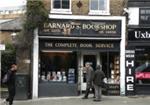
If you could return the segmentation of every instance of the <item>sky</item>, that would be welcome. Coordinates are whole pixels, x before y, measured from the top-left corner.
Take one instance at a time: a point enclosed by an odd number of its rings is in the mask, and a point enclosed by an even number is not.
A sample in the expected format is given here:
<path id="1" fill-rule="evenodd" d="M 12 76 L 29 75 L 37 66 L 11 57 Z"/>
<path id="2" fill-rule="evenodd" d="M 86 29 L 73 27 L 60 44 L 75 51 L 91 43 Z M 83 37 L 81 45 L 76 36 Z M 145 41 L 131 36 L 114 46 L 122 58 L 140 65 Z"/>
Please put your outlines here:
<path id="1" fill-rule="evenodd" d="M 26 0 L 0 0 L 0 8 L 7 7 L 11 7 L 16 6 L 25 5 L 26 4 Z"/>

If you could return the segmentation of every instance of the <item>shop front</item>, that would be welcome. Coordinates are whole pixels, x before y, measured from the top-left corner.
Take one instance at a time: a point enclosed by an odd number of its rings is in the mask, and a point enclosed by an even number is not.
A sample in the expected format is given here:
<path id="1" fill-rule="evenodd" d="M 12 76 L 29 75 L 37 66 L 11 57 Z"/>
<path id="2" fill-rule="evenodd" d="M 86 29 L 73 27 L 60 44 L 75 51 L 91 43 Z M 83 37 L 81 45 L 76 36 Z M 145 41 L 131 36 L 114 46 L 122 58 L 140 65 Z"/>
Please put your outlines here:
<path id="1" fill-rule="evenodd" d="M 111 18 L 105 19 L 107 20 L 101 19 L 77 19 L 78 20 L 72 19 L 52 19 L 47 23 L 44 24 L 39 30 L 37 38 L 38 38 L 38 59 L 38 97 L 61 96 L 73 96 L 78 95 L 85 91 L 86 87 L 86 83 L 85 74 L 82 70 L 86 62 L 90 62 L 91 66 L 95 69 L 97 65 L 101 64 L 107 79 L 105 80 L 110 87 L 110 89 L 107 93 L 107 95 L 119 95 L 124 93 L 124 89 L 123 85 L 120 81 L 125 81 L 120 79 L 124 72 L 124 68 L 120 66 L 122 61 L 124 58 L 122 55 L 123 52 L 120 47 L 126 45 L 122 40 L 122 34 L 126 34 L 122 32 L 123 28 L 122 21 L 125 18 L 120 18 L 111 20 Z"/>
<path id="2" fill-rule="evenodd" d="M 149 91 L 150 85 L 150 32 L 148 28 L 133 28 L 135 29 L 130 29 L 128 32 L 128 48 L 133 51 L 132 56 L 133 54 L 134 58 L 133 57 L 130 56 L 130 58 L 132 58 L 134 59 L 132 59 L 134 63 L 133 66 L 133 75 L 132 75 L 134 78 L 133 83 L 134 85 L 133 90 L 134 90 L 133 94 L 141 94 L 145 95 L 150 94 L 150 89 Z M 131 65 L 131 62 L 130 63 Z"/>

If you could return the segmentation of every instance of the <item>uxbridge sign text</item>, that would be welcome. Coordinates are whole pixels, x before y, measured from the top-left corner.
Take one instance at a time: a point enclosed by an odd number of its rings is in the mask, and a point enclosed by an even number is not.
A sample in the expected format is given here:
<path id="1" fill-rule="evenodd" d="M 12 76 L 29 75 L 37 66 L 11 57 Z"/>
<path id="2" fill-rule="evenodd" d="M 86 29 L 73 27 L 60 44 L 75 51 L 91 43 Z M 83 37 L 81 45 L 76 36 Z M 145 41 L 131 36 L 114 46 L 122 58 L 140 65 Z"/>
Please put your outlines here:
<path id="1" fill-rule="evenodd" d="M 139 31 L 135 31 L 135 38 L 140 39 L 140 38 L 145 39 L 147 38 L 150 39 L 150 33 L 147 31 L 143 32 Z"/>
<path id="2" fill-rule="evenodd" d="M 132 29 L 128 31 L 128 40 L 131 41 L 145 41 L 143 42 L 147 41 L 145 42 L 150 42 L 150 30 L 149 29 L 139 28 L 137 29 Z"/>

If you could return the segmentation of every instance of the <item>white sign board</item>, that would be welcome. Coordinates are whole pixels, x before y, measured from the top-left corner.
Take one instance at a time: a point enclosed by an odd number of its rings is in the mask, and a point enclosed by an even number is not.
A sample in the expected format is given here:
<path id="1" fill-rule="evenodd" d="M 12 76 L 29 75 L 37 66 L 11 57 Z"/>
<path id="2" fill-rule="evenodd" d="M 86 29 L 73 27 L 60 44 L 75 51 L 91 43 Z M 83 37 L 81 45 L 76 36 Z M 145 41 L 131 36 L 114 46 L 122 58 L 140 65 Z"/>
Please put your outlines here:
<path id="1" fill-rule="evenodd" d="M 0 44 L 0 50 L 5 50 L 5 45 L 4 44 Z"/>

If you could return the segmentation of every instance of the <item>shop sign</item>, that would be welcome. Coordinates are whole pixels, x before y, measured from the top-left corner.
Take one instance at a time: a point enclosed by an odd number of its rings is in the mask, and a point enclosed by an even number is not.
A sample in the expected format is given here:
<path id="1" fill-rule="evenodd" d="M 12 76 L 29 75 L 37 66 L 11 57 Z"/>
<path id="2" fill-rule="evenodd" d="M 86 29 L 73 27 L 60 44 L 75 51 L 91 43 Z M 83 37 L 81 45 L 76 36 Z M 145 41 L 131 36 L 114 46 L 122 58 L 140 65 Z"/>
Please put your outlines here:
<path id="1" fill-rule="evenodd" d="M 94 49 L 101 50 L 115 50 L 119 51 L 119 45 L 118 47 L 119 42 L 105 41 L 101 41 L 93 40 L 95 41 L 89 40 L 91 41 L 79 40 L 45 40 L 47 41 L 42 40 L 41 42 L 40 40 L 40 48 L 43 49 L 47 50 L 48 49 L 59 50 L 63 49 L 64 50 L 96 50 Z"/>
<path id="2" fill-rule="evenodd" d="M 145 25 L 150 25 L 150 8 L 140 8 L 139 13 L 140 17 L 139 18 L 139 23 Z"/>
<path id="3" fill-rule="evenodd" d="M 0 44 L 0 50 L 5 50 L 5 45 L 4 44 Z"/>
<path id="4" fill-rule="evenodd" d="M 126 50 L 125 56 L 126 58 L 126 74 L 125 78 L 126 88 L 126 95 L 134 95 L 135 91 L 134 93 L 135 89 L 135 84 L 134 69 L 134 65 L 135 51 L 133 50 Z"/>
<path id="5" fill-rule="evenodd" d="M 146 29 L 136 29 L 132 30 L 129 30 L 128 33 L 128 40 L 131 41 L 150 41 L 150 30 Z"/>
<path id="6" fill-rule="evenodd" d="M 120 95 L 120 85 L 118 84 L 108 84 L 107 94 L 110 95 Z"/>
<path id="7" fill-rule="evenodd" d="M 112 36 L 112 37 L 116 36 L 121 37 L 121 21 L 119 20 L 88 20 L 62 20 L 55 19 L 57 20 L 49 20 L 49 22 L 43 24 L 43 26 L 39 28 L 39 35 L 44 36 L 42 35 L 53 36 L 51 35 L 58 36 L 92 36 L 90 37 L 95 36 L 101 37 L 104 36 Z"/>

